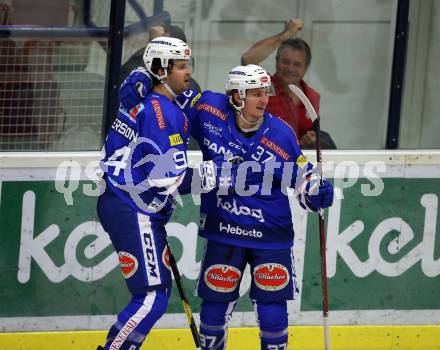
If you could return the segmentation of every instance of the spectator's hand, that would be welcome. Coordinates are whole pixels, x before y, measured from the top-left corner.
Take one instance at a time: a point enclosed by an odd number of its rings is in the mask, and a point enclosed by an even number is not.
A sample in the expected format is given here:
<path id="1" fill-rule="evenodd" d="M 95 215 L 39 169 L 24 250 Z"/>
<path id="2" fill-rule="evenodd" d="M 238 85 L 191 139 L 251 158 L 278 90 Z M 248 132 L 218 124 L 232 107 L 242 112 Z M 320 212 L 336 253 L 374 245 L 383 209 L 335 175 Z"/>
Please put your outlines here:
<path id="1" fill-rule="evenodd" d="M 309 196 L 310 202 L 313 208 L 317 209 L 330 207 L 333 203 L 334 195 L 334 189 L 332 184 L 328 180 L 324 179 L 322 184 L 317 191 L 313 191 L 313 189 L 309 190 Z M 307 190 L 307 185 L 306 188 Z"/>
<path id="2" fill-rule="evenodd" d="M 130 110 L 137 105 L 142 102 L 143 98 L 151 91 L 153 85 L 152 80 L 147 70 L 143 67 L 139 67 L 132 71 L 122 84 L 119 90 L 119 97 L 121 105 L 125 109 Z"/>
<path id="3" fill-rule="evenodd" d="M 291 18 L 286 24 L 286 26 L 284 32 L 282 33 L 282 37 L 283 41 L 288 39 L 295 35 L 297 32 L 301 30 L 304 24 L 303 20 L 302 20 L 298 18 Z"/>
<path id="4" fill-rule="evenodd" d="M 310 130 L 301 138 L 300 143 L 301 148 L 306 149 L 314 148 L 316 145 L 316 134 L 314 130 Z"/>

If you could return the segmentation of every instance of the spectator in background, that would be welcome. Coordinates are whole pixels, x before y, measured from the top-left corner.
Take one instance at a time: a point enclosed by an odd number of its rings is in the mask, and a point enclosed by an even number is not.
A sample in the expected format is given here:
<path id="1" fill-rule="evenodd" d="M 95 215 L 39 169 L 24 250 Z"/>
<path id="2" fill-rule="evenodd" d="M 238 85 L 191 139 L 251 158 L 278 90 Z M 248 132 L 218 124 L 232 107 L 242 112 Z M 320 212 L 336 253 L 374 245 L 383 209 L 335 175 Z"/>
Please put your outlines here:
<path id="1" fill-rule="evenodd" d="M 299 38 L 292 38 L 303 26 L 303 21 L 297 18 L 293 18 L 288 21 L 283 32 L 256 42 L 248 51 L 243 54 L 241 60 L 243 65 L 252 64 L 258 64 L 264 60 L 276 49 L 276 72 L 271 77 L 275 95 L 270 97 L 267 111 L 281 118 L 294 128 L 301 146 L 304 149 L 316 147 L 316 135 L 311 121 L 306 115 L 306 111 L 305 107 L 295 94 L 288 87 L 289 84 L 293 84 L 299 87 L 309 99 L 319 115 L 320 101 L 320 94 L 304 82 L 303 78 L 311 62 L 312 56 L 309 45 L 303 40 Z M 322 131 L 321 138 L 321 148 L 334 149 L 337 148 L 328 133 Z"/>
<path id="2" fill-rule="evenodd" d="M 154 26 L 150 27 L 149 32 L 149 40 L 162 36 L 169 37 L 174 37 L 179 39 L 187 43 L 187 39 L 185 34 L 181 28 L 174 25 L 168 26 L 164 24 L 162 25 Z M 129 74 L 135 69 L 139 67 L 144 67 L 143 55 L 145 50 L 144 46 L 131 56 L 121 68 L 120 77 L 121 75 L 120 83 L 122 83 Z M 201 89 L 198 83 L 190 76 L 190 83 L 189 88 L 194 91 L 201 92 Z"/>

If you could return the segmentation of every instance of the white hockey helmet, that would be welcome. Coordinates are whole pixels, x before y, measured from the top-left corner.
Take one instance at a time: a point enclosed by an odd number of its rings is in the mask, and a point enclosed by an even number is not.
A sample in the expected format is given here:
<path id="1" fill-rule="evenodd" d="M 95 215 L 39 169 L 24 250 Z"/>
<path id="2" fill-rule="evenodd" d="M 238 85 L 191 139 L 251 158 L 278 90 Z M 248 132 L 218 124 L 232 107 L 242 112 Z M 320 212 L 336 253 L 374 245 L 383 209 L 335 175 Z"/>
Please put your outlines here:
<path id="1" fill-rule="evenodd" d="M 167 70 L 170 59 L 189 60 L 191 59 L 191 50 L 187 44 L 183 41 L 179 39 L 171 37 L 158 37 L 151 40 L 147 45 L 143 57 L 144 63 L 148 72 L 157 78 L 157 79 L 162 80 L 167 74 Z M 151 70 L 154 57 L 160 59 L 161 66 L 165 71 L 165 76 L 160 76 L 152 72 Z"/>
<path id="2" fill-rule="evenodd" d="M 261 88 L 271 88 L 271 81 L 270 77 L 264 69 L 257 65 L 250 64 L 245 66 L 238 66 L 233 68 L 229 71 L 226 83 L 226 91 L 228 92 L 237 89 L 241 98 L 244 99 L 246 95 L 246 90 L 250 89 Z"/>

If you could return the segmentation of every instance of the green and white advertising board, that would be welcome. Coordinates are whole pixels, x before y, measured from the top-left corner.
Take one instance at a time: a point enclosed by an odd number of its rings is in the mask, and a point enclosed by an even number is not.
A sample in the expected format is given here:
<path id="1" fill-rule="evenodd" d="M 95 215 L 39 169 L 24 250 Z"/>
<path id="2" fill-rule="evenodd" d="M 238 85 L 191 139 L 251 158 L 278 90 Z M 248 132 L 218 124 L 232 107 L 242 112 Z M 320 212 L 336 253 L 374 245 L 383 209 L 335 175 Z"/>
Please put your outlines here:
<path id="1" fill-rule="evenodd" d="M 324 154 L 324 173 L 334 182 L 337 192 L 335 203 L 326 213 L 328 286 L 331 324 L 349 325 L 365 324 L 438 324 L 440 320 L 440 235 L 437 226 L 439 216 L 438 201 L 440 194 L 440 152 L 329 152 Z M 110 240 L 98 222 L 96 214 L 97 188 L 93 170 L 99 154 L 20 154 L 0 155 L 0 227 L 1 233 L 0 256 L 0 328 L 2 332 L 93 329 L 106 329 L 114 320 L 114 316 L 127 302 L 129 297 Z M 292 197 L 291 206 L 294 214 L 296 271 L 301 291 L 299 299 L 289 303 L 289 321 L 291 325 L 321 325 L 321 285 L 318 224 L 317 214 L 304 212 Z M 198 197 L 183 196 L 167 228 L 193 311 L 198 313 L 200 300 L 193 293 L 203 249 L 203 240 L 197 237 L 198 213 Z M 186 323 L 179 297 L 175 288 L 167 313 L 158 323 L 159 328 L 185 327 Z M 231 326 L 256 325 L 251 302 L 245 297 L 238 305 Z M 246 296 L 251 280 L 245 277 L 239 293 Z M 198 154 L 192 154 L 192 159 L 197 159 Z"/>

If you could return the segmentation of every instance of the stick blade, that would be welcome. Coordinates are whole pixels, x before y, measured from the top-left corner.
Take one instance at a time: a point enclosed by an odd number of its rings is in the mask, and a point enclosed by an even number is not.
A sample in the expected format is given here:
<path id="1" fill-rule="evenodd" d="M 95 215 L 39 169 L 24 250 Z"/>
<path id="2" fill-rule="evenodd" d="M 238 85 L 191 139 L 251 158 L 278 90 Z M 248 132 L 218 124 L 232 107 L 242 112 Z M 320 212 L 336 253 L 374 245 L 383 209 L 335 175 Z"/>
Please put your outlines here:
<path id="1" fill-rule="evenodd" d="M 312 120 L 312 122 L 319 118 L 313 106 L 310 101 L 300 88 L 292 84 L 287 85 L 291 91 L 299 98 L 304 105 L 308 113 L 307 112 L 307 117 Z"/>

